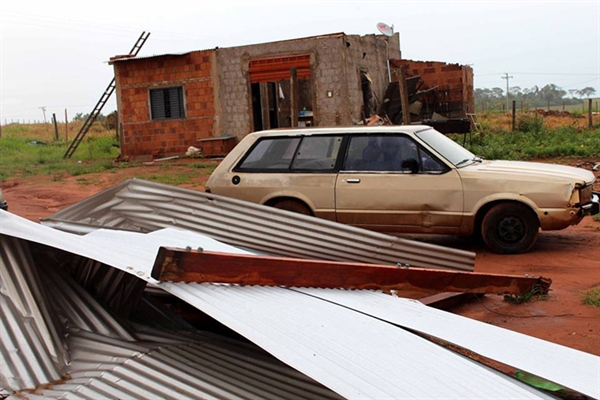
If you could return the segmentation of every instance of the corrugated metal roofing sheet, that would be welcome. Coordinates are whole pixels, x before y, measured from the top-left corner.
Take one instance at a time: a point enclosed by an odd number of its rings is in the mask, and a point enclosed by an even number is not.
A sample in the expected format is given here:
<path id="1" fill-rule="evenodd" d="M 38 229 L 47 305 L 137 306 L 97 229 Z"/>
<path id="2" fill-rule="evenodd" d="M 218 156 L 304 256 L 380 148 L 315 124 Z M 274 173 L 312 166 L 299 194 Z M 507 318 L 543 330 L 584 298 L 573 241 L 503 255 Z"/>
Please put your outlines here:
<path id="1" fill-rule="evenodd" d="M 150 340 L 132 342 L 111 338 L 84 331 L 71 332 L 69 341 L 73 358 L 71 377 L 67 381 L 57 383 L 47 388 L 39 388 L 35 394 L 24 392 L 18 393 L 21 397 L 33 399 L 44 398 L 113 399 L 156 399 L 160 398 L 183 399 L 245 399 L 252 398 L 275 399 L 309 399 L 314 398 L 339 399 L 339 396 L 298 372 L 244 344 L 218 340 L 208 337 L 194 340 L 183 336 L 152 334 Z"/>
<path id="2" fill-rule="evenodd" d="M 156 329 L 115 319 L 111 314 L 71 279 L 48 265 L 38 266 L 32 264 L 28 242 L 1 235 L 0 240 L 2 262 L 0 266 L 2 311 L 0 325 L 2 329 L 0 381 L 4 387 L 0 391 L 3 397 L 15 393 L 11 398 L 45 399 L 50 398 L 74 399 L 197 398 L 245 399 L 251 398 L 280 399 L 341 398 L 334 393 L 306 376 L 278 361 L 256 346 L 211 334 L 195 332 L 169 333 Z M 49 327 L 48 322 L 56 321 L 56 314 L 63 320 L 55 328 L 65 343 L 63 356 L 71 358 L 67 366 L 60 371 L 47 361 L 53 357 L 43 339 Z M 24 298 L 36 300 L 31 304 L 40 309 L 48 309 L 47 313 L 22 313 L 22 307 L 3 307 L 8 302 L 19 303 Z"/>
<path id="3" fill-rule="evenodd" d="M 594 398 L 600 398 L 600 357 L 546 341 L 426 306 L 415 300 L 396 298 L 375 292 L 363 291 L 352 291 L 300 288 L 295 290 L 375 317 L 402 327 L 432 336 L 461 347 L 485 357 L 544 378 Z M 541 355 L 542 361 L 533 355 Z"/>
<path id="4" fill-rule="evenodd" d="M 224 243 L 257 251 L 285 257 L 305 258 L 395 265 L 400 262 L 416 267 L 463 270 L 471 271 L 474 267 L 475 257 L 474 253 L 404 239 L 256 204 L 186 189 L 136 179 L 132 179 L 69 207 L 42 220 L 42 224 L 66 231 L 84 233 L 101 227 L 146 232 L 168 227 L 177 227 L 209 236 Z"/>
<path id="5" fill-rule="evenodd" d="M 61 331 L 62 325 L 54 311 L 49 307 L 45 293 L 40 286 L 40 280 L 33 265 L 27 244 L 4 235 L 0 236 L 0 388 L 13 391 L 57 380 L 65 373 L 69 358 L 65 339 Z"/>
<path id="6" fill-rule="evenodd" d="M 476 363 L 384 321 L 290 289 L 201 284 L 169 283 L 157 283 L 160 287 L 210 315 L 248 338 L 278 358 L 345 397 L 352 398 L 434 398 L 446 397 L 477 398 L 544 398 L 543 394 L 480 366 Z M 214 241 L 197 234 L 194 239 L 189 232 L 180 232 L 177 239 L 173 229 L 145 235 L 131 233 L 100 230 L 83 237 L 54 231 L 0 211 L 2 232 L 92 258 L 128 272 L 152 283 L 150 273 L 158 245 L 182 247 L 188 245 L 199 246 L 212 251 L 223 251 L 223 245 L 214 246 Z M 544 361 L 544 355 L 534 354 L 538 359 Z M 105 249 L 120 249 L 109 252 Z"/>

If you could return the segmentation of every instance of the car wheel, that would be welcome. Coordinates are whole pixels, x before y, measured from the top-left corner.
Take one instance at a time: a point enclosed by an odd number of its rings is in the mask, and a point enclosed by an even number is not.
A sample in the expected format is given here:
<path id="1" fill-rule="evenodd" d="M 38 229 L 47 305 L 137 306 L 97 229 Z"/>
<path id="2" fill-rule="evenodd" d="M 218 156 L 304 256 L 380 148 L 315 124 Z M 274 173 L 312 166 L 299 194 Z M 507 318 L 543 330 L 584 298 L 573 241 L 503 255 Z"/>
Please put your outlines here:
<path id="1" fill-rule="evenodd" d="M 525 252 L 531 249 L 537 240 L 539 225 L 537 217 L 530 208 L 522 204 L 516 203 L 502 203 L 494 206 L 489 210 L 483 219 L 481 229 L 482 237 L 488 248 L 497 253 L 502 254 L 516 254 Z"/>
<path id="2" fill-rule="evenodd" d="M 274 204 L 273 207 L 280 209 L 289 211 L 304 215 L 313 216 L 313 214 L 309 207 L 302 203 L 298 201 L 294 200 L 283 200 Z"/>

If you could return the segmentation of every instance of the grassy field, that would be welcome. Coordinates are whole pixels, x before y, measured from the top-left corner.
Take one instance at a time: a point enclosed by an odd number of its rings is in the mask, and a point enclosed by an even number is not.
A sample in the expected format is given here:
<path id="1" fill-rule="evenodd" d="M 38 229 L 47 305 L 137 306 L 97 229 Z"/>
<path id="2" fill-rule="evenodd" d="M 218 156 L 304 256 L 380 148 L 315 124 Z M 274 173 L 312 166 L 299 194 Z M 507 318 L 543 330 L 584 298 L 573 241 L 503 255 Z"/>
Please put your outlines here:
<path id="1" fill-rule="evenodd" d="M 54 127 L 49 124 L 37 124 L 31 125 L 12 124 L 2 127 L 2 135 L 0 139 L 0 181 L 4 181 L 9 177 L 24 177 L 36 175 L 50 175 L 56 173 L 67 173 L 75 176 L 108 170 L 116 167 L 114 161 L 120 153 L 114 131 L 107 131 L 98 124 L 93 126 L 71 159 L 62 159 L 67 147 L 64 136 L 57 141 L 54 137 Z M 69 124 L 69 134 L 72 139 L 79 129 L 81 123 Z M 59 124 L 59 132 L 65 133 L 64 124 Z"/>
<path id="2" fill-rule="evenodd" d="M 481 133 L 467 137 L 467 147 L 473 152 L 488 159 L 501 159 L 522 160 L 564 157 L 583 157 L 600 158 L 600 116 L 594 116 L 595 129 L 588 129 L 588 119 L 584 116 L 554 116 L 542 117 L 533 112 L 518 115 L 516 132 L 511 132 L 511 116 L 507 114 L 491 113 L 478 115 L 483 129 Z M 116 158 L 120 155 L 119 143 L 115 136 L 115 132 L 106 130 L 99 123 L 91 129 L 71 159 L 62 159 L 68 144 L 64 141 L 65 129 L 64 124 L 59 124 L 59 130 L 63 136 L 58 140 L 54 140 L 54 128 L 49 124 L 22 125 L 13 124 L 2 127 L 0 140 L 0 182 L 12 178 L 27 177 L 41 175 L 59 176 L 63 174 L 78 176 L 97 172 L 110 171 L 133 165 L 135 163 L 116 163 Z M 159 172 L 145 178 L 154 181 L 176 185 L 189 180 L 194 173 L 183 171 L 176 173 L 170 165 L 165 165 Z M 199 162 L 191 165 L 195 168 L 201 168 L 203 173 L 210 174 L 215 164 L 209 165 Z M 78 123 L 70 123 L 68 136 L 72 139 L 80 128 Z M 464 136 L 455 134 L 454 139 L 462 144 Z M 86 184 L 86 179 L 82 178 L 82 184 Z"/>
<path id="3" fill-rule="evenodd" d="M 595 117 L 593 130 L 588 128 L 588 119 L 576 116 L 568 117 L 560 117 L 554 116 L 544 117 L 532 112 L 517 115 L 515 132 L 511 132 L 512 118 L 509 114 L 483 114 L 478 117 L 482 127 L 482 133 L 467 136 L 467 148 L 477 155 L 490 159 L 524 160 L 562 157 L 566 158 L 585 157 L 600 157 L 600 131 L 599 116 Z M 457 135 L 453 137 L 459 143 L 463 144 L 463 135 Z"/>

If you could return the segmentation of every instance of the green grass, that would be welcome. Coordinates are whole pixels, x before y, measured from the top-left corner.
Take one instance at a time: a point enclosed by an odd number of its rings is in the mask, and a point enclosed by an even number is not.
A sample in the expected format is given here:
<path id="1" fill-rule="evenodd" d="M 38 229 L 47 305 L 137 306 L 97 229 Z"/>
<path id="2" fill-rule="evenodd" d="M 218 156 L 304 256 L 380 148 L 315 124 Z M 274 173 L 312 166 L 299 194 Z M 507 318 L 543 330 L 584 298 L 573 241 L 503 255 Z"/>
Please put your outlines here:
<path id="1" fill-rule="evenodd" d="M 600 222 L 600 214 L 597 214 L 593 216 L 593 219 L 596 221 Z"/>
<path id="2" fill-rule="evenodd" d="M 582 293 L 581 296 L 581 300 L 583 304 L 595 307 L 600 307 L 600 286 L 596 287 Z"/>
<path id="3" fill-rule="evenodd" d="M 504 301 L 513 304 L 521 304 L 526 303 L 532 301 L 545 301 L 549 300 L 549 295 L 541 293 L 540 287 L 536 287 L 529 292 L 516 295 L 504 295 Z"/>
<path id="4" fill-rule="evenodd" d="M 114 139 L 109 137 L 87 137 L 81 144 L 71 159 L 62 159 L 67 148 L 64 142 L 48 142 L 42 145 L 31 144 L 38 139 L 23 134 L 23 127 L 18 125 L 15 129 L 15 135 L 6 135 L 3 129 L 3 136 L 0 140 L 0 181 L 16 177 L 27 177 L 37 175 L 50 175 L 60 173 L 66 173 L 75 176 L 114 169 L 113 160 L 118 156 L 120 152 Z"/>
<path id="5" fill-rule="evenodd" d="M 205 164 L 199 163 L 195 163 L 190 165 L 192 168 L 201 169 L 203 173 L 210 174 L 212 174 L 218 165 L 217 163 Z"/>
<path id="6" fill-rule="evenodd" d="M 166 184 L 173 185 L 192 184 L 198 180 L 198 174 L 193 172 L 187 172 L 177 171 L 172 169 L 169 171 L 165 171 L 164 173 L 158 174 L 155 173 L 145 177 L 140 177 L 141 179 L 145 179 L 156 182 Z"/>
<path id="7" fill-rule="evenodd" d="M 486 131 L 482 134 L 473 137 L 473 143 L 466 147 L 472 152 L 487 159 L 526 160 L 534 158 L 543 158 L 564 157 L 568 158 L 581 157 L 597 157 L 600 153 L 600 129 L 584 131 L 570 126 L 549 129 L 545 127 L 542 120 L 534 117 L 520 119 L 517 124 L 519 130 L 515 132 L 498 131 L 494 132 Z M 453 139 L 462 144 L 462 136 L 458 135 Z"/>

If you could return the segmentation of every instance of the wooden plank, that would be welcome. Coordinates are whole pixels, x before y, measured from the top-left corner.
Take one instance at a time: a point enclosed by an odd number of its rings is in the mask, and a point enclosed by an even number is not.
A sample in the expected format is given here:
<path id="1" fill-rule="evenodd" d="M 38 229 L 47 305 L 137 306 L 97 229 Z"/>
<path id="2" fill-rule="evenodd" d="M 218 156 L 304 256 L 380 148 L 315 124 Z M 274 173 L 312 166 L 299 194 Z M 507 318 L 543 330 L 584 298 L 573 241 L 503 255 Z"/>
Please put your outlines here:
<path id="1" fill-rule="evenodd" d="M 329 288 L 358 289 L 373 289 L 386 291 L 413 288 L 436 290 L 443 292 L 493 293 L 498 294 L 520 294 L 529 292 L 538 287 L 546 293 L 551 283 L 549 279 L 541 278 L 435 270 L 354 263 L 258 256 L 254 255 L 238 255 L 161 247 L 157 256 L 151 277 L 160 281 L 187 282 L 214 282 L 247 285 Z"/>
<path id="2" fill-rule="evenodd" d="M 409 104 L 407 84 L 406 79 L 406 75 L 403 67 L 398 68 L 399 74 L 398 78 L 400 97 L 402 109 L 403 125 L 411 125 L 411 120 L 409 110 L 410 105 Z"/>
<path id="3" fill-rule="evenodd" d="M 292 128 L 298 128 L 299 104 L 299 96 L 298 77 L 297 70 L 294 66 L 290 70 L 290 102 L 291 124 Z"/>
<path id="4" fill-rule="evenodd" d="M 266 82 L 262 82 L 259 84 L 260 92 L 261 111 L 262 115 L 262 130 L 266 130 L 270 129 L 270 121 L 269 106 L 268 85 Z"/>

